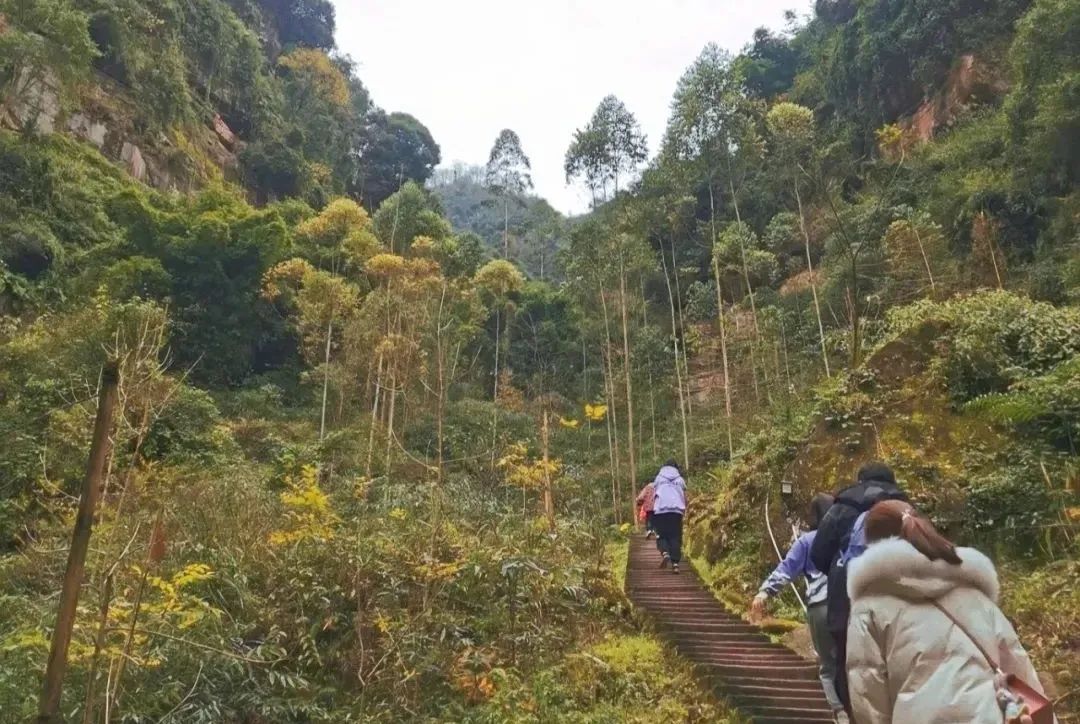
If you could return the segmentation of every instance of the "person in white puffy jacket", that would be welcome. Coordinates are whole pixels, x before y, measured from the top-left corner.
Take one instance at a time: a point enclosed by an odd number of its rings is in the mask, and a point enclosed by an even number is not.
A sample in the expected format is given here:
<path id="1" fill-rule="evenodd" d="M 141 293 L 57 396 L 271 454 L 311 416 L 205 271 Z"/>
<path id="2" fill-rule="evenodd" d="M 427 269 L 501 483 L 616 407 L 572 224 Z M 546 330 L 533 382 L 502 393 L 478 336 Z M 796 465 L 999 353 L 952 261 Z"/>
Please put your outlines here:
<path id="1" fill-rule="evenodd" d="M 994 671 L 971 639 L 972 635 L 1002 668 L 1042 692 L 1038 677 L 1014 629 L 997 606 L 999 586 L 996 570 L 988 557 L 971 548 L 957 548 L 938 533 L 930 521 L 916 513 L 906 501 L 885 501 L 873 506 L 866 519 L 867 551 L 850 564 L 847 585 L 852 604 L 848 633 L 848 671 L 853 717 L 857 724 L 984 724 L 1002 724 L 1004 717 L 997 699 Z"/>

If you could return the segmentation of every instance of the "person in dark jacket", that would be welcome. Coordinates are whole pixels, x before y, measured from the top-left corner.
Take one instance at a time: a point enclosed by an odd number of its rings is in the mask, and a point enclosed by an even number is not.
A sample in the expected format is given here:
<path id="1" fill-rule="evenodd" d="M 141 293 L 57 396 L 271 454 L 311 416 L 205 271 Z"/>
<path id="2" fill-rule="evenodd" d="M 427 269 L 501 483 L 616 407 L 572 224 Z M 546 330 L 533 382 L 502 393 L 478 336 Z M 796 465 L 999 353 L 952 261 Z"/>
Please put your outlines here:
<path id="1" fill-rule="evenodd" d="M 846 671 L 846 648 L 850 603 L 848 596 L 845 558 L 852 529 L 857 519 L 877 503 L 886 500 L 909 500 L 897 483 L 893 471 L 881 461 L 864 464 L 858 471 L 856 483 L 840 491 L 819 526 L 810 551 L 810 560 L 819 571 L 825 572 L 828 577 L 826 619 L 828 628 L 836 642 L 837 658 L 836 689 L 845 706 L 850 710 Z"/>

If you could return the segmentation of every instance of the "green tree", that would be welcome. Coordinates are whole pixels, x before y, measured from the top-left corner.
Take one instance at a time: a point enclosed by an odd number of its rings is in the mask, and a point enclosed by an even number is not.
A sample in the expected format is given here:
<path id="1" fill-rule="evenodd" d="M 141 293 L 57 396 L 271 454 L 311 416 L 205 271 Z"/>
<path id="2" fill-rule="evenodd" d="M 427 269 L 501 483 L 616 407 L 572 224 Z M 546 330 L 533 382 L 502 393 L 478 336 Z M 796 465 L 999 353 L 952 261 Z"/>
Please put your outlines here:
<path id="1" fill-rule="evenodd" d="M 754 96 L 765 99 L 770 99 L 790 89 L 799 69 L 799 53 L 792 45 L 789 38 L 762 27 L 754 31 L 752 42 L 736 61 L 747 92 Z"/>
<path id="2" fill-rule="evenodd" d="M 503 257 L 509 258 L 509 203 L 512 198 L 518 199 L 533 187 L 530 173 L 531 165 L 529 158 L 522 149 L 518 135 L 510 129 L 502 129 L 493 145 L 485 170 L 485 181 L 488 189 L 503 201 L 504 220 L 503 239 Z"/>
<path id="3" fill-rule="evenodd" d="M 1051 193 L 1059 193 L 1074 187 L 1080 176 L 1080 150 L 1074 140 L 1080 135 L 1080 59 L 1080 7 L 1068 0 L 1036 0 L 1031 9 L 1019 22 L 1009 57 L 1015 82 L 1006 100 L 1010 131 L 1009 148 L 1018 175 L 1030 177 Z"/>
<path id="4" fill-rule="evenodd" d="M 423 236 L 438 242 L 450 237 L 451 229 L 449 224 L 443 216 L 441 206 L 435 196 L 414 182 L 410 181 L 380 205 L 373 218 L 374 233 L 383 244 L 393 253 L 408 249 L 415 238 Z"/>
<path id="5" fill-rule="evenodd" d="M 380 207 L 384 201 L 399 189 L 404 182 L 412 181 L 421 185 L 430 177 L 441 158 L 440 149 L 427 127 L 407 113 L 388 113 L 375 109 L 368 114 L 359 133 L 357 150 L 359 170 L 352 189 L 370 209 Z"/>
<path id="6" fill-rule="evenodd" d="M 611 183 L 615 197 L 619 194 L 620 179 L 633 174 L 647 156 L 646 138 L 634 116 L 618 98 L 610 94 L 601 101 L 587 125 L 575 131 L 574 138 L 566 153 L 564 167 L 568 181 L 579 178 L 583 179 L 593 196 L 593 206 L 607 199 L 607 188 Z"/>
<path id="7" fill-rule="evenodd" d="M 375 234 L 372 220 L 361 206 L 351 199 L 341 198 L 334 200 L 316 216 L 303 222 L 297 226 L 295 233 L 297 247 L 303 256 L 320 268 L 338 273 L 357 272 L 363 268 L 367 260 L 380 250 L 380 243 Z"/>
<path id="8" fill-rule="evenodd" d="M 256 0 L 266 16 L 270 19 L 281 43 L 286 46 L 297 45 L 327 50 L 334 48 L 335 16 L 335 8 L 330 0 Z"/>

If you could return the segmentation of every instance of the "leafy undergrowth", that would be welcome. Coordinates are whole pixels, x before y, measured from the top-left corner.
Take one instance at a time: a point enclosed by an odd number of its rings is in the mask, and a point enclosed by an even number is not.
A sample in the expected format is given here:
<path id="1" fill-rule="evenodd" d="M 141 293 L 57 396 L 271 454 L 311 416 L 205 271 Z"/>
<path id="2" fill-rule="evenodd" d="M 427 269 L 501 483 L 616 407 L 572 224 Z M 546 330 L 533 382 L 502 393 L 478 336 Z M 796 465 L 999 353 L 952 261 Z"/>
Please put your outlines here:
<path id="1" fill-rule="evenodd" d="M 1039 394 L 1041 380 L 1065 374 L 1080 357 L 1080 319 L 1075 310 L 1055 308 L 1001 292 L 989 292 L 941 303 L 922 302 L 896 311 L 877 348 L 859 370 L 822 382 L 797 412 L 769 420 L 764 433 L 747 436 L 734 462 L 710 471 L 718 485 L 703 496 L 708 502 L 689 524 L 690 549 L 704 578 L 730 609 L 744 612 L 763 577 L 777 561 L 765 526 L 765 501 L 769 498 L 771 524 L 782 547 L 790 541 L 790 522 L 802 519 L 811 496 L 847 485 L 862 462 L 879 458 L 891 465 L 918 505 L 956 542 L 981 548 L 999 563 L 1005 613 L 1014 619 L 1039 669 L 1055 679 L 1065 716 L 1080 714 L 1075 671 L 1080 670 L 1080 630 L 1075 513 L 1077 502 L 1075 432 L 1079 409 L 1065 386 L 1052 398 Z M 800 617 L 793 597 L 787 591 L 772 609 L 779 619 Z M 781 480 L 794 484 L 791 497 L 780 495 Z"/>
<path id="2" fill-rule="evenodd" d="M 521 516 L 519 492 L 501 486 L 483 491 L 474 481 L 453 477 L 442 492 L 428 485 L 384 484 L 357 488 L 342 481 L 322 482 L 313 467 L 298 465 L 283 473 L 265 465 L 242 465 L 233 446 L 215 469 L 159 469 L 135 482 L 141 510 L 162 510 L 161 523 L 140 514 L 119 518 L 107 510 L 95 533 L 92 570 L 107 570 L 115 560 L 110 594 L 96 577 L 84 591 L 73 647 L 65 710 L 76 712 L 93 668 L 130 657 L 115 699 L 129 721 L 152 721 L 170 714 L 187 722 L 277 722 L 416 721 L 519 722 L 726 721 L 720 703 L 677 655 L 644 633 L 622 593 L 627 541 L 606 527 L 591 528 L 562 515 L 556 533 L 545 533 L 543 521 Z M 0 709 L 20 721 L 32 717 L 55 604 L 49 585 L 62 569 L 71 508 L 53 501 L 53 519 L 43 521 L 21 553 L 1 559 L 0 642 L 5 664 L 0 673 Z M 108 600 L 104 629 L 95 613 Z M 95 637 L 103 630 L 100 651 L 95 655 Z"/>
<path id="3" fill-rule="evenodd" d="M 546 722 L 553 721 L 595 724 L 626 722 L 738 722 L 737 716 L 725 712 L 685 662 L 650 636 L 630 633 L 610 634 L 594 644 L 569 654 L 558 664 L 540 672 L 525 682 L 502 679 L 498 694 L 483 707 L 468 714 L 462 721 L 475 722 Z"/>
<path id="4" fill-rule="evenodd" d="M 1002 604 L 1041 671 L 1053 679 L 1060 697 L 1059 714 L 1070 714 L 1075 721 L 1080 709 L 1080 630 L 1080 560 L 1080 551 L 1073 549 L 1073 559 L 1054 562 L 1039 568 L 1012 565 L 1004 566 L 999 572 L 1002 578 Z"/>

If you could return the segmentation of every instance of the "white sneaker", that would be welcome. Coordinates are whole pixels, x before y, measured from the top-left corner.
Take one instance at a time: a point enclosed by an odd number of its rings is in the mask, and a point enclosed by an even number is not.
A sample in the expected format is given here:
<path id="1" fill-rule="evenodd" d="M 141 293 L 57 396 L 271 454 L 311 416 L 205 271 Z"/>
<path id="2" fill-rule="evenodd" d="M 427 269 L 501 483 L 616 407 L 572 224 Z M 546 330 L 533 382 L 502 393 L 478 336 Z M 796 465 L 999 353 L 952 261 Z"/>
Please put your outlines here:
<path id="1" fill-rule="evenodd" d="M 836 724 L 850 724 L 850 720 L 848 715 L 845 711 L 841 710 L 835 713 L 835 718 Z"/>

